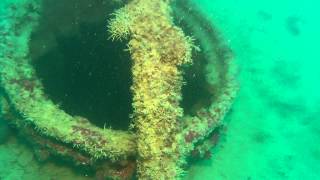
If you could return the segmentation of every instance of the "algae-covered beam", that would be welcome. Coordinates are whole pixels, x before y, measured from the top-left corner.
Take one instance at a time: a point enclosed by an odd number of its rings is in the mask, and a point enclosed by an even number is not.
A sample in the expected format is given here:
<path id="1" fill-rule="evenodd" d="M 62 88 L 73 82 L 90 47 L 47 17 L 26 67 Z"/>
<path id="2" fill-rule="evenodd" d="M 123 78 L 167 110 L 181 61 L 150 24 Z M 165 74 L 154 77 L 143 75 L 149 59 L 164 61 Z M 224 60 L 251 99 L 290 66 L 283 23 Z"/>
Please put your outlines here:
<path id="1" fill-rule="evenodd" d="M 133 93 L 134 125 L 137 130 L 137 138 L 138 156 L 137 161 L 139 179 L 174 179 L 179 177 L 182 173 L 179 161 L 180 154 L 178 148 L 178 143 L 175 137 L 181 128 L 178 124 L 178 119 L 182 119 L 183 111 L 179 104 L 181 98 L 182 74 L 178 68 L 181 65 L 191 63 L 192 42 L 190 37 L 185 36 L 182 30 L 173 24 L 170 11 L 169 1 L 159 0 L 133 0 L 127 5 L 115 13 L 115 18 L 109 23 L 109 30 L 113 39 L 120 39 L 130 37 L 128 46 L 133 62 L 132 72 L 133 78 L 133 84 L 131 88 Z"/>

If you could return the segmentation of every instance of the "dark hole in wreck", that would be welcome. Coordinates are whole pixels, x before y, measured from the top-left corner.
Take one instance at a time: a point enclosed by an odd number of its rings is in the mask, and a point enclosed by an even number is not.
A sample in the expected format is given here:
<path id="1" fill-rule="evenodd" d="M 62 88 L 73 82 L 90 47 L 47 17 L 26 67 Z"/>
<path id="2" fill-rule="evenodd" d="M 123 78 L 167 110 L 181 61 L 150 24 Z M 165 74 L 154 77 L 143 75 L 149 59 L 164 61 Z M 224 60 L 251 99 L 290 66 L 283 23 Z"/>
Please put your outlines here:
<path id="1" fill-rule="evenodd" d="M 77 0 L 64 1 L 60 0 L 58 1 L 44 1 L 39 24 L 37 28 L 33 32 L 30 43 L 30 55 L 38 76 L 42 81 L 44 85 L 44 90 L 47 95 L 64 110 L 71 115 L 83 116 L 89 119 L 91 123 L 101 127 L 110 127 L 124 130 L 128 129 L 130 121 L 129 115 L 132 113 L 132 95 L 130 91 L 130 87 L 132 83 L 130 54 L 126 51 L 126 42 L 113 41 L 108 39 L 109 35 L 107 32 L 107 20 L 112 12 L 120 6 L 109 1 Z M 192 66 L 184 68 L 186 72 L 184 76 L 186 84 L 182 89 L 183 97 L 181 104 L 186 113 L 193 114 L 198 109 L 209 104 L 210 100 L 203 69 L 206 62 L 200 52 L 194 56 L 195 62 Z"/>

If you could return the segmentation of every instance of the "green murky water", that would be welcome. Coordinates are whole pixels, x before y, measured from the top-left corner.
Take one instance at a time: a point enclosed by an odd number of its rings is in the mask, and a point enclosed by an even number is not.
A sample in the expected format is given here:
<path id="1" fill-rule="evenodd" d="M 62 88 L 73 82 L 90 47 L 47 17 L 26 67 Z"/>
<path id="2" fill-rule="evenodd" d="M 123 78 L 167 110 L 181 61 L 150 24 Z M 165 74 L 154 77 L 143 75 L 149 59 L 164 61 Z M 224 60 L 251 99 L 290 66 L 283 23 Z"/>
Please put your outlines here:
<path id="1" fill-rule="evenodd" d="M 320 93 L 319 46 L 320 36 L 319 11 L 320 3 L 312 0 L 298 1 L 283 1 L 219 0 L 199 0 L 195 2 L 219 30 L 235 54 L 235 58 L 239 71 L 237 75 L 240 86 L 240 90 L 230 112 L 226 115 L 227 130 L 217 146 L 212 151 L 211 159 L 194 162 L 190 168 L 185 179 L 192 180 L 202 179 L 211 180 L 215 179 L 222 180 L 303 179 L 320 179 Z M 101 28 L 97 35 L 103 39 L 106 24 L 93 23 L 89 21 L 76 30 L 82 36 L 65 37 L 63 32 L 59 32 L 59 44 L 49 51 L 40 50 L 36 43 L 32 48 L 34 58 L 39 58 L 35 66 L 39 68 L 55 65 L 57 69 L 63 69 L 59 73 L 71 71 L 81 76 L 82 81 L 91 82 L 92 77 L 100 82 L 105 80 L 105 76 L 111 79 L 121 80 L 113 85 L 95 83 L 89 85 L 94 88 L 101 88 L 106 90 L 110 101 L 116 98 L 122 97 L 116 104 L 109 104 L 100 100 L 94 96 L 82 99 L 76 99 L 81 95 L 90 93 L 91 89 L 84 89 L 73 94 L 81 82 L 74 80 L 68 90 L 68 96 L 64 96 L 64 92 L 57 86 L 50 88 L 52 92 L 47 92 L 54 98 L 73 113 L 78 114 L 84 111 L 78 104 L 100 104 L 96 107 L 88 107 L 87 113 L 95 120 L 102 116 L 110 116 L 116 119 L 128 114 L 132 111 L 128 99 L 132 98 L 128 91 L 130 84 L 128 67 L 116 62 L 110 66 L 100 66 L 96 59 L 90 53 L 100 53 L 101 58 L 109 55 L 102 48 L 108 49 L 108 53 L 118 60 L 127 58 L 119 55 L 118 51 L 125 45 L 117 43 L 117 48 L 104 45 L 86 33 Z M 9 127 L 5 120 L 0 119 L 0 180 L 14 180 L 93 179 L 89 174 L 72 169 L 67 164 L 56 161 L 39 162 L 23 139 L 16 136 L 17 132 Z M 65 64 L 61 57 L 66 57 L 75 61 L 84 57 L 92 60 L 83 68 L 83 61 L 79 64 L 81 72 L 74 70 L 74 64 Z M 70 41 L 80 44 L 85 40 L 98 45 L 92 49 L 80 49 L 84 46 L 75 47 Z M 96 66 L 108 70 L 107 74 L 88 76 L 82 75 L 95 70 Z M 5 5 L 7 1 L 0 1 L 0 24 L 5 23 Z M 53 70 L 42 70 L 43 77 L 50 81 L 50 77 L 62 75 Z M 63 25 L 67 26 L 69 16 L 61 14 L 57 18 Z M 89 4 L 103 3 L 103 1 L 88 0 L 88 11 L 92 8 L 100 9 Z M 54 1 L 45 0 L 56 11 L 63 4 L 55 4 Z M 122 72 L 121 77 L 111 73 L 115 68 Z M 118 128 L 126 126 L 128 122 L 121 122 Z M 106 112 L 102 110 L 106 107 L 113 110 Z M 100 20 L 106 22 L 107 14 Z M 102 126 L 101 121 L 96 120 L 97 125 Z M 87 12 L 79 12 L 79 19 L 82 14 Z M 73 78 L 72 74 L 68 78 Z"/>

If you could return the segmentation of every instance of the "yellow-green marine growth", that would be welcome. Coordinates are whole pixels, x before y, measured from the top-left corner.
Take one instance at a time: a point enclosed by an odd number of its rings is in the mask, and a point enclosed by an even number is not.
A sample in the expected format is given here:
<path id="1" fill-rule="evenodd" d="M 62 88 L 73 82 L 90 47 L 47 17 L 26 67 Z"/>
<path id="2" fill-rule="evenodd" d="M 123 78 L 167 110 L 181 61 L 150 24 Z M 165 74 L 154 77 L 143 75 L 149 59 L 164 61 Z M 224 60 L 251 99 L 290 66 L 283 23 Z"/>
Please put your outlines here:
<path id="1" fill-rule="evenodd" d="M 109 24 L 109 30 L 111 34 L 111 38 L 120 40 L 124 38 L 129 38 L 128 46 L 133 62 L 132 72 L 133 78 L 133 84 L 131 88 L 133 93 L 134 125 L 137 130 L 137 137 L 138 157 L 137 161 L 138 175 L 140 179 L 174 179 L 178 177 L 182 174 L 182 170 L 180 169 L 178 143 L 176 137 L 180 127 L 177 124 L 178 119 L 181 119 L 183 115 L 183 109 L 178 105 L 181 98 L 182 75 L 177 66 L 191 62 L 191 53 L 193 45 L 190 37 L 185 36 L 182 30 L 174 25 L 170 14 L 171 10 L 169 5 L 169 1 L 159 0 L 133 0 L 127 5 L 114 13 L 115 17 Z"/>
<path id="2" fill-rule="evenodd" d="M 231 63 L 232 56 L 227 46 L 221 42 L 215 29 L 211 22 L 204 20 L 204 15 L 200 15 L 199 11 L 190 9 L 192 4 L 186 5 L 187 1 L 180 0 L 178 6 L 172 6 L 172 2 L 168 0 L 131 0 L 123 7 L 113 13 L 114 18 L 109 21 L 108 26 L 109 35 L 112 40 L 127 41 L 127 49 L 130 53 L 132 62 L 131 72 L 133 81 L 131 88 L 133 99 L 132 103 L 133 113 L 129 131 L 116 130 L 109 128 L 100 128 L 90 123 L 89 119 L 70 114 L 48 97 L 33 65 L 29 50 L 31 35 L 41 21 L 41 0 L 27 0 L 21 1 L 7 0 L 8 5 L 7 12 L 7 24 L 0 24 L 0 46 L 4 47 L 0 54 L 0 87 L 3 92 L 3 97 L 0 101 L 1 113 L 18 128 L 20 132 L 36 146 L 49 150 L 51 154 L 74 160 L 76 164 L 86 164 L 101 172 L 104 178 L 109 177 L 113 179 L 130 179 L 136 170 L 139 179 L 179 179 L 183 173 L 182 166 L 185 162 L 186 157 L 196 153 L 202 157 L 210 155 L 208 150 L 214 142 L 210 142 L 210 137 L 216 137 L 214 132 L 221 124 L 222 119 L 230 107 L 237 90 Z M 193 105 L 192 114 L 187 108 L 183 109 L 180 105 L 182 97 L 181 89 L 184 84 L 183 73 L 186 64 L 198 63 L 199 55 L 203 58 L 202 66 L 196 70 L 204 74 L 204 82 L 200 85 L 211 90 L 206 97 L 209 103 L 205 104 L 200 100 Z M 198 53 L 193 63 L 191 50 L 195 47 L 194 41 L 199 45 L 202 51 Z M 184 31 L 173 23 L 173 17 L 179 17 L 179 21 L 183 25 Z M 189 37 L 185 33 L 192 34 L 196 39 Z M 123 2 L 128 1 L 114 0 L 109 2 Z M 115 7 L 111 5 L 109 12 L 113 11 Z M 26 24 L 25 17 L 30 18 Z M 67 7 L 65 11 L 71 10 Z"/>

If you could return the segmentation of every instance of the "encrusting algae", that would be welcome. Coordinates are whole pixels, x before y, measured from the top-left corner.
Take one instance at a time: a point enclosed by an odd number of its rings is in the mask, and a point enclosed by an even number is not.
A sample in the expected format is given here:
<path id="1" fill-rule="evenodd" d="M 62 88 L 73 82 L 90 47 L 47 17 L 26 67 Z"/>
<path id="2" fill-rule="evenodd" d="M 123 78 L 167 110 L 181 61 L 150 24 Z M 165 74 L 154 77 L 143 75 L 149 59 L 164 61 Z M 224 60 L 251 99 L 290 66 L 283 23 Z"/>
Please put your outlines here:
<path id="1" fill-rule="evenodd" d="M 2 110 L 4 117 L 17 127 L 24 137 L 30 141 L 32 145 L 45 149 L 51 154 L 70 159 L 77 166 L 92 167 L 100 177 L 115 179 L 130 179 L 136 170 L 138 179 L 180 179 L 184 173 L 182 167 L 186 162 L 188 156 L 210 157 L 210 149 L 216 142 L 217 136 L 216 132 L 221 126 L 221 120 L 231 106 L 237 87 L 231 67 L 231 51 L 221 42 L 210 24 L 204 25 L 201 19 L 191 11 L 186 12 L 184 5 L 175 6 L 175 14 L 186 18 L 185 22 L 204 52 L 207 63 L 207 86 L 215 90 L 210 96 L 210 105 L 197 110 L 194 115 L 186 114 L 180 104 L 182 97 L 182 87 L 185 83 L 183 77 L 183 66 L 192 64 L 192 51 L 196 48 L 193 37 L 185 35 L 181 28 L 176 26 L 173 21 L 171 0 L 132 0 L 127 4 L 113 13 L 113 17 L 108 24 L 109 37 L 115 41 L 128 40 L 127 49 L 130 53 L 132 61 L 131 71 L 133 82 L 131 89 L 133 96 L 133 120 L 129 131 L 114 130 L 109 128 L 100 128 L 91 124 L 89 120 L 83 117 L 69 115 L 50 99 L 44 93 L 42 84 L 30 62 L 28 45 L 31 33 L 38 24 L 38 20 L 41 13 L 41 0 L 26 0 L 19 3 L 8 0 L 8 23 L 0 26 L 0 45 L 7 48 L 0 53 L 0 81 L 4 94 L 1 98 Z M 27 17 L 29 18 L 28 23 L 24 23 Z"/>
<path id="2" fill-rule="evenodd" d="M 191 62 L 191 53 L 193 45 L 190 37 L 186 36 L 181 29 L 174 25 L 170 14 L 171 10 L 169 3 L 171 1 L 159 0 L 134 0 L 124 7 L 115 13 L 115 19 L 111 20 L 109 27 L 111 34 L 111 38 L 115 39 L 130 38 L 128 46 L 133 62 L 132 72 L 133 76 L 133 84 L 131 88 L 134 95 L 133 100 L 134 116 L 134 125 L 137 130 L 137 137 L 138 157 L 137 161 L 138 175 L 140 179 L 173 179 L 181 175 L 182 170 L 180 169 L 178 143 L 176 137 L 179 128 L 177 121 L 183 117 L 183 110 L 179 105 L 181 98 L 181 87 L 183 83 L 182 74 L 177 67 Z"/>

